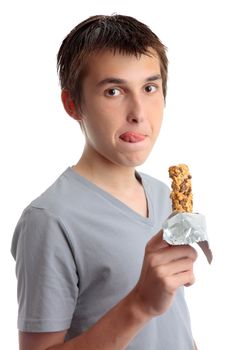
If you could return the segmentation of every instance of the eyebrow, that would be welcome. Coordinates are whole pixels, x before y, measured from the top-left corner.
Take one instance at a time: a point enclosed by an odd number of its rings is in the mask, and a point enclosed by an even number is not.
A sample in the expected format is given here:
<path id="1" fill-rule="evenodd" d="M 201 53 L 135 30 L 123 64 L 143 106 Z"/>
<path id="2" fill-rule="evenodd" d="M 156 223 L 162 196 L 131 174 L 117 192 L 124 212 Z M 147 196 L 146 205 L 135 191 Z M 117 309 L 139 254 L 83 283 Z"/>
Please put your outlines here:
<path id="1" fill-rule="evenodd" d="M 111 84 L 124 84 L 128 82 L 126 80 L 113 77 L 109 77 L 102 80 L 96 84 L 96 87 L 100 87 L 104 85 Z M 160 80 L 162 79 L 160 74 L 156 74 L 154 75 L 149 77 L 145 79 L 145 82 L 150 82 Z"/>

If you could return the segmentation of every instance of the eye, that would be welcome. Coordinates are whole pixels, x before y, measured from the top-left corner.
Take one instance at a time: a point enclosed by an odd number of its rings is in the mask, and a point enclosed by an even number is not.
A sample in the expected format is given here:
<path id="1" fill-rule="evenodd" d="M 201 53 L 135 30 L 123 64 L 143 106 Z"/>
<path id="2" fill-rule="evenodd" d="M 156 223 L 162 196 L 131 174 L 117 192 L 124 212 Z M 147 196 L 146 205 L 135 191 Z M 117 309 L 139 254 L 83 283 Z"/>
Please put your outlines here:
<path id="1" fill-rule="evenodd" d="M 108 89 L 105 91 L 105 95 L 108 96 L 115 97 L 113 96 L 118 96 L 120 93 L 119 89 L 115 88 L 110 88 L 112 89 Z"/>
<path id="2" fill-rule="evenodd" d="M 154 85 L 148 85 L 145 87 L 145 91 L 148 93 L 152 93 L 157 91 L 158 87 Z"/>

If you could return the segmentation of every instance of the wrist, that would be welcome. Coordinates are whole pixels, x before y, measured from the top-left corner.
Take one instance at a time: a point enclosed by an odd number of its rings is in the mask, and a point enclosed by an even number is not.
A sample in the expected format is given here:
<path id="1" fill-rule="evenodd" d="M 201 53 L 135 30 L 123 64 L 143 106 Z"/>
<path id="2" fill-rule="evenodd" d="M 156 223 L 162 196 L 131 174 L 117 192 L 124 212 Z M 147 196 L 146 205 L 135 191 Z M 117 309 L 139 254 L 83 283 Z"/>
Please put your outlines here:
<path id="1" fill-rule="evenodd" d="M 148 322 L 155 316 L 146 309 L 145 304 L 137 291 L 136 286 L 127 296 L 125 300 L 127 302 L 127 306 L 130 314 L 131 319 L 135 322 L 140 324 L 143 326 Z"/>

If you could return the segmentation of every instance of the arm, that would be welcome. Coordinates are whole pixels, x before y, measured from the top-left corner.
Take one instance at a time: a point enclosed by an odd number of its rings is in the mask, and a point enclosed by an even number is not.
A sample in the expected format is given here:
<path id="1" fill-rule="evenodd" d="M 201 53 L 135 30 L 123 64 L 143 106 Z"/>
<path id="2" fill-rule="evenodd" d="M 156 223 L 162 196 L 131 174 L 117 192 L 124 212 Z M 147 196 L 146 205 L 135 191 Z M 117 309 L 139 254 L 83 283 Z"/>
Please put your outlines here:
<path id="1" fill-rule="evenodd" d="M 19 335 L 19 349 L 22 350 L 44 350 L 52 346 L 64 343 L 64 339 L 67 331 L 59 332 L 35 333 L 29 332 L 21 332 L 20 330 Z"/>
<path id="2" fill-rule="evenodd" d="M 170 307 L 177 288 L 183 285 L 190 285 L 194 282 L 194 278 L 192 269 L 196 256 L 195 250 L 189 246 L 170 246 L 162 240 L 162 231 L 151 239 L 147 244 L 140 278 L 134 289 L 123 299 L 88 330 L 81 335 L 65 343 L 64 342 L 64 332 L 54 333 L 50 334 L 44 333 L 35 336 L 21 333 L 21 343 L 25 345 L 19 350 L 31 350 L 27 337 L 33 338 L 33 350 L 94 350 L 124 350 L 131 341 L 150 319 L 164 313 Z"/>
<path id="3" fill-rule="evenodd" d="M 20 350 L 30 350 L 32 349 L 31 345 L 33 344 L 33 350 L 87 350 L 91 349 L 100 350 L 110 349 L 113 350 L 124 349 L 143 326 L 148 321 L 149 317 L 140 312 L 136 304 L 134 293 L 131 293 L 112 309 L 92 327 L 81 335 L 65 343 L 64 342 L 64 337 L 66 332 L 48 333 L 20 333 L 20 340 L 21 345 Z"/>

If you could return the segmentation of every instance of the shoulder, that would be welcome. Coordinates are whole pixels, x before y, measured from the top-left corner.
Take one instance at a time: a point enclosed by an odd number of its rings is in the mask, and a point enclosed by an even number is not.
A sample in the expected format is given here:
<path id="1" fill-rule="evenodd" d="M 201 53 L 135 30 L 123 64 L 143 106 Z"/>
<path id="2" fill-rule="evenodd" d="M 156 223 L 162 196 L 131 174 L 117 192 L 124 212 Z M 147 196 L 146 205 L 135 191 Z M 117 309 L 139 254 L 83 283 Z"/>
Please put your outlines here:
<path id="1" fill-rule="evenodd" d="M 43 247 L 42 251 L 47 247 L 51 247 L 55 241 L 56 245 L 63 244 L 66 240 L 66 230 L 64 226 L 60 220 L 56 216 L 46 209 L 34 207 L 30 205 L 25 208 L 15 228 L 12 240 L 11 251 L 14 258 L 16 258 L 17 252 L 20 251 L 24 253 L 29 252 L 31 254 L 36 255 L 38 251 L 38 247 Z"/>
<path id="2" fill-rule="evenodd" d="M 78 208 L 78 205 L 82 205 L 83 200 L 85 192 L 85 188 L 83 187 L 81 182 L 76 178 L 72 172 L 71 168 L 67 168 L 45 191 L 31 202 L 26 210 L 34 211 L 32 208 L 37 209 L 43 209 L 47 214 L 51 216 L 53 215 L 59 218 L 59 217 L 63 216 L 75 207 Z"/>
<path id="3" fill-rule="evenodd" d="M 23 211 L 16 225 L 12 241 L 12 252 L 15 256 L 19 240 L 23 238 L 23 241 L 30 241 L 31 245 L 39 239 L 44 245 L 45 241 L 52 240 L 56 237 L 56 241 L 58 241 L 59 237 L 63 240 L 66 234 L 66 230 L 62 220 L 61 221 L 62 213 L 67 207 L 65 198 L 69 196 L 70 186 L 69 181 L 66 176 L 67 170 L 57 178 L 53 184 L 49 187 L 40 195 L 29 204 L 27 206 Z"/>

